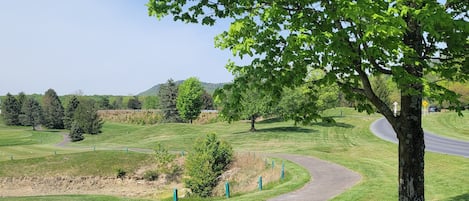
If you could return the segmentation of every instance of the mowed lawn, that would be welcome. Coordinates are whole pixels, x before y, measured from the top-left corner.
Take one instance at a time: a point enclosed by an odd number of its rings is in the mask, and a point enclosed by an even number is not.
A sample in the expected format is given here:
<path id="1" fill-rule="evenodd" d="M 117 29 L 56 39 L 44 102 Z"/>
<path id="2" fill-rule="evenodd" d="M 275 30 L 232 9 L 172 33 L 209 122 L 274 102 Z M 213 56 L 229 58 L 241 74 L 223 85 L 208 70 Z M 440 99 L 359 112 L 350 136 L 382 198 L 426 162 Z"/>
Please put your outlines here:
<path id="1" fill-rule="evenodd" d="M 375 120 L 381 117 L 380 115 L 368 115 L 356 112 L 352 109 L 347 108 L 333 109 L 325 113 L 329 116 L 334 116 L 337 123 L 333 124 L 316 123 L 310 126 L 294 126 L 293 122 L 281 122 L 271 118 L 260 122 L 256 125 L 258 132 L 248 132 L 250 123 L 241 121 L 230 124 L 222 122 L 202 125 L 176 124 L 164 124 L 149 126 L 130 125 L 106 122 L 102 134 L 95 136 L 87 135 L 84 141 L 72 144 L 73 150 L 88 149 L 95 146 L 99 149 L 152 148 L 158 142 L 163 144 L 173 151 L 190 151 L 194 139 L 208 133 L 216 133 L 222 139 L 231 143 L 237 151 L 263 153 L 287 153 L 307 155 L 316 157 L 343 165 L 361 174 L 363 178 L 360 183 L 334 200 L 397 200 L 397 145 L 382 140 L 374 136 L 369 129 L 369 125 Z M 469 159 L 465 158 L 427 152 L 426 157 L 426 200 L 469 200 Z M 47 148 L 54 149 L 52 145 Z"/>
<path id="2" fill-rule="evenodd" d="M 462 111 L 463 116 L 458 116 L 457 112 L 453 112 L 439 112 L 431 113 L 424 115 L 423 122 L 423 126 L 425 130 L 441 135 L 456 139 L 462 140 L 469 141 L 469 111 Z"/>

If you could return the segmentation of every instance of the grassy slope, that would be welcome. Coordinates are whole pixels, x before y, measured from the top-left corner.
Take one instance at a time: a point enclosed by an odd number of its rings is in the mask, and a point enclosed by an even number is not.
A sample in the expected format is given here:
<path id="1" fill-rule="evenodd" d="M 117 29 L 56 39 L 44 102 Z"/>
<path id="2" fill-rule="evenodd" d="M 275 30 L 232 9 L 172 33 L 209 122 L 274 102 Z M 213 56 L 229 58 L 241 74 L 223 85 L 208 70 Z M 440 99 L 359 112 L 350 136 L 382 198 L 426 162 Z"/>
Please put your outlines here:
<path id="1" fill-rule="evenodd" d="M 236 150 L 241 151 L 274 152 L 291 153 L 310 155 L 341 164 L 362 174 L 363 178 L 362 182 L 345 193 L 339 196 L 334 200 L 397 200 L 397 145 L 383 141 L 373 136 L 369 130 L 370 123 L 381 116 L 375 115 L 369 116 L 357 113 L 349 109 L 341 109 L 345 116 L 336 118 L 337 124 L 332 125 L 320 124 L 304 127 L 294 127 L 291 122 L 264 122 L 257 125 L 259 131 L 255 133 L 246 132 L 250 125 L 246 122 L 236 122 L 232 124 L 220 123 L 200 125 L 166 124 L 151 126 L 140 126 L 105 123 L 104 132 L 97 136 L 87 136 L 86 140 L 73 145 L 89 147 L 95 145 L 100 148 L 121 147 L 134 147 L 151 148 L 155 142 L 162 142 L 172 150 L 178 151 L 183 150 L 190 150 L 190 146 L 195 138 L 206 133 L 217 133 L 223 139 L 232 143 Z M 454 198 L 468 198 L 469 187 L 465 184 L 469 179 L 469 159 L 432 153 L 426 153 L 426 195 L 428 200 L 450 200 Z M 340 116 L 339 110 L 331 110 L 328 115 Z"/>
<path id="2" fill-rule="evenodd" d="M 424 115 L 423 121 L 424 129 L 437 134 L 446 136 L 452 138 L 464 140 L 469 141 L 469 111 L 464 111 L 462 117 L 457 115 L 457 113 L 453 112 L 447 112 L 431 113 L 427 115 Z"/>

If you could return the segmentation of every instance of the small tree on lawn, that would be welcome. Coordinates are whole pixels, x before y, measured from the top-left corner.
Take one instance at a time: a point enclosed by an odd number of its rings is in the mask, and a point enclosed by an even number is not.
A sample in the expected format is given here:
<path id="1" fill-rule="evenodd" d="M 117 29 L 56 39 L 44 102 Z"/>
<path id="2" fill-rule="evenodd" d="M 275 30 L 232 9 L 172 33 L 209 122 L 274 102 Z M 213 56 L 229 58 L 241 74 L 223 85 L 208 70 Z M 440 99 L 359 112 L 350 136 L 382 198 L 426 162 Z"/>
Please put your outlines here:
<path id="1" fill-rule="evenodd" d="M 72 142 L 79 141 L 83 140 L 84 138 L 83 134 L 83 130 L 75 120 L 74 122 L 72 122 L 70 131 L 69 136 L 70 137 Z"/>
<path id="2" fill-rule="evenodd" d="M 75 96 L 74 96 L 69 100 L 66 110 L 65 108 L 64 121 L 64 128 L 67 129 L 71 129 L 71 125 L 74 119 L 74 115 L 75 111 L 77 108 L 79 104 L 79 101 L 77 97 Z"/>
<path id="3" fill-rule="evenodd" d="M 179 87 L 177 99 L 177 108 L 179 112 L 181 117 L 186 120 L 189 120 L 190 123 L 199 116 L 201 112 L 202 102 L 203 88 L 200 82 L 197 78 L 192 77 L 184 81 Z"/>

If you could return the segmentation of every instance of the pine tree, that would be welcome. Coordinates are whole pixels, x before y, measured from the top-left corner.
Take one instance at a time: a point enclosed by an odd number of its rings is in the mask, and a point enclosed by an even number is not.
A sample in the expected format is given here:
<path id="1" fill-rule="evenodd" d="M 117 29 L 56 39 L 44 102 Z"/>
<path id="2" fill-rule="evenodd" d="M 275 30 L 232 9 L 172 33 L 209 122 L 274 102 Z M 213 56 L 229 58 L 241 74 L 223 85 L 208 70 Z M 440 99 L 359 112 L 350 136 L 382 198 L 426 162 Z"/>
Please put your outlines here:
<path id="1" fill-rule="evenodd" d="M 63 118 L 64 120 L 64 109 L 59 98 L 56 93 L 53 89 L 48 89 L 50 90 L 47 90 L 43 98 L 43 104 L 44 124 L 45 126 L 52 129 L 63 129 L 64 127 Z"/>
<path id="2" fill-rule="evenodd" d="M 69 101 L 69 102 L 65 111 L 64 118 L 64 128 L 67 129 L 71 129 L 71 125 L 73 121 L 75 111 L 77 108 L 79 104 L 79 101 L 77 97 L 75 96 L 73 96 Z"/>
<path id="3" fill-rule="evenodd" d="M 101 118 L 99 116 L 97 112 L 97 106 L 96 108 L 95 103 L 93 100 L 89 100 L 83 99 L 85 100 L 80 100 L 80 102 L 74 113 L 74 120 L 83 131 L 84 133 L 93 134 L 97 134 L 101 132 L 101 130 L 103 122 Z"/>
<path id="4" fill-rule="evenodd" d="M 2 114 L 4 121 L 6 125 L 20 125 L 19 116 L 21 108 L 21 105 L 20 107 L 19 103 L 15 97 L 9 93 L 8 92 L 4 101 L 3 100 L 2 109 Z"/>
<path id="5" fill-rule="evenodd" d="M 84 138 L 83 134 L 83 130 L 76 121 L 75 121 L 71 123 L 71 127 L 70 131 L 69 136 L 70 137 L 72 142 L 79 141 L 83 140 Z"/>
<path id="6" fill-rule="evenodd" d="M 27 98 L 24 102 L 21 110 L 20 119 L 22 125 L 27 126 L 32 126 L 32 130 L 36 130 L 36 126 L 40 124 L 42 120 L 42 109 L 38 101 L 31 97 L 32 98 Z"/>
<path id="7" fill-rule="evenodd" d="M 165 121 L 170 122 L 180 122 L 180 119 L 179 114 L 177 108 L 177 104 L 178 88 L 172 79 L 169 79 L 166 84 L 162 85 L 160 89 L 158 94 L 160 101 L 160 108 L 163 112 Z"/>

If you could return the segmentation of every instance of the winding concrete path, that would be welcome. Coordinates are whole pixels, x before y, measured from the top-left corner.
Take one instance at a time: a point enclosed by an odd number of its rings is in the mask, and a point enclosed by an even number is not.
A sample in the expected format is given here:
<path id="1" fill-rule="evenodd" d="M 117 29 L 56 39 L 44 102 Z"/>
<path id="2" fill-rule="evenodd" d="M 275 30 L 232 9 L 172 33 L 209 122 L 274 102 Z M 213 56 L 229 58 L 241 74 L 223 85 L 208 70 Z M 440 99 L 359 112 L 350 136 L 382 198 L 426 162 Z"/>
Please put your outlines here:
<path id="1" fill-rule="evenodd" d="M 337 164 L 322 160 L 313 157 L 289 154 L 268 154 L 268 156 L 282 158 L 291 161 L 300 165 L 307 169 L 313 179 L 300 189 L 289 193 L 284 194 L 274 198 L 269 199 L 268 201 L 283 201 L 287 200 L 296 201 L 323 201 L 328 200 L 344 192 L 356 184 L 361 180 L 361 175 L 344 167 Z M 66 147 L 71 141 L 68 135 L 64 133 L 62 142 L 56 144 L 55 146 L 62 147 Z M 149 152 L 154 151 L 149 149 L 135 148 L 127 148 L 131 151 L 142 152 Z"/>
<path id="2" fill-rule="evenodd" d="M 313 179 L 302 188 L 298 190 L 267 200 L 270 201 L 321 201 L 328 200 L 344 192 L 356 184 L 361 180 L 361 175 L 342 166 L 326 161 L 311 157 L 298 155 L 284 154 L 271 154 L 268 156 L 283 158 L 298 164 L 302 166 L 308 170 Z"/>
<path id="3" fill-rule="evenodd" d="M 426 131 L 424 132 L 425 150 L 428 151 L 458 156 L 462 156 L 468 158 L 469 158 L 469 142 L 442 137 Z M 382 139 L 395 143 L 398 143 L 398 138 L 397 140 L 396 134 L 389 123 L 385 118 L 381 118 L 374 122 L 370 125 L 370 129 L 374 134 Z"/>

